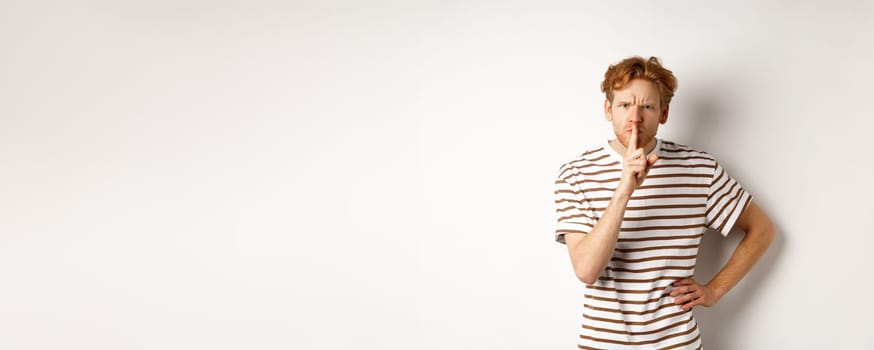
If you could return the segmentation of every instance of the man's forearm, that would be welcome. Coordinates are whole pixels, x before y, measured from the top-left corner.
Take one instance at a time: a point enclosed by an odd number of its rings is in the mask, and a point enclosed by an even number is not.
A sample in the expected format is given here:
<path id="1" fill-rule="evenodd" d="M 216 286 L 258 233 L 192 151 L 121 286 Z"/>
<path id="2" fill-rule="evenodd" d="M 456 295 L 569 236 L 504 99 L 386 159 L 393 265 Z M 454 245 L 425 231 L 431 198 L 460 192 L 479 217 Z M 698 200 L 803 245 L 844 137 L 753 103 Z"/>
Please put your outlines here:
<path id="1" fill-rule="evenodd" d="M 769 221 L 767 225 L 762 225 L 750 229 L 745 235 L 726 264 L 708 284 L 713 291 L 718 300 L 736 285 L 751 269 L 771 244 L 775 236 L 775 232 L 773 227 Z"/>
<path id="2" fill-rule="evenodd" d="M 624 215 L 630 196 L 616 191 L 604 213 L 589 233 L 577 239 L 569 240 L 568 248 L 570 252 L 575 273 L 579 279 L 585 283 L 590 284 L 595 282 L 611 258 L 616 244 Z"/>

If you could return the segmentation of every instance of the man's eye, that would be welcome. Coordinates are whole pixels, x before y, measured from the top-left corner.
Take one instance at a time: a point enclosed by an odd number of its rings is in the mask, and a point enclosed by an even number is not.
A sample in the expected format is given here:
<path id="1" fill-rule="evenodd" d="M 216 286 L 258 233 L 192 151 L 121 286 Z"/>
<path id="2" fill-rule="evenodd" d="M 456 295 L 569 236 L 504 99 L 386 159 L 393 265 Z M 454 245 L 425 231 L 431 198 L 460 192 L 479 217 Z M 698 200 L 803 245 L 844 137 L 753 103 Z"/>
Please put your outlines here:
<path id="1" fill-rule="evenodd" d="M 653 109 L 653 106 L 651 105 L 645 105 L 644 107 L 645 109 L 649 109 L 649 110 Z"/>

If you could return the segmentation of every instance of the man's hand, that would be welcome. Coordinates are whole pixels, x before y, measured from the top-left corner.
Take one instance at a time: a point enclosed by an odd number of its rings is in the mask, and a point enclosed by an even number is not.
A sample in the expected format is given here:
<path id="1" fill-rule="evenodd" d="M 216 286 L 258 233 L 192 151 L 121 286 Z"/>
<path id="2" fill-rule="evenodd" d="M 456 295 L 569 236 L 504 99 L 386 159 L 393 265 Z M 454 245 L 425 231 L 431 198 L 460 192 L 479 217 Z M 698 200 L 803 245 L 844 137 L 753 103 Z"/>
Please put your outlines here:
<path id="1" fill-rule="evenodd" d="M 685 278 L 677 281 L 672 284 L 673 289 L 670 293 L 670 296 L 674 297 L 674 303 L 681 306 L 684 311 L 690 310 L 694 307 L 700 305 L 707 307 L 715 305 L 718 301 L 720 297 L 711 287 L 700 284 L 692 278 Z"/>
<path id="2" fill-rule="evenodd" d="M 633 191 L 637 189 L 644 180 L 649 170 L 659 157 L 655 153 L 647 159 L 643 148 L 638 148 L 638 129 L 636 124 L 632 123 L 632 129 L 623 163 L 623 168 L 619 186 L 617 189 L 622 193 L 630 196 Z"/>

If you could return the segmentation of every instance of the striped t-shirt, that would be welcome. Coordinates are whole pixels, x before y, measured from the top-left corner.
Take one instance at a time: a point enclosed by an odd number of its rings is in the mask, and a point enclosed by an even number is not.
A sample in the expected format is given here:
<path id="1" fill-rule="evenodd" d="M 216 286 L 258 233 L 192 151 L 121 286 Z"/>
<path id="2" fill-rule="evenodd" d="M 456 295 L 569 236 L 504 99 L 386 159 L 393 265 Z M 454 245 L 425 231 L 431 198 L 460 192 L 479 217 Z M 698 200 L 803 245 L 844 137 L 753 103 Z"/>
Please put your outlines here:
<path id="1" fill-rule="evenodd" d="M 642 184 L 634 191 L 626 209 L 613 255 L 597 281 L 585 287 L 583 320 L 578 348 L 583 349 L 698 349 L 702 347 L 700 334 L 692 312 L 683 310 L 673 303 L 670 284 L 679 279 L 693 276 L 699 244 L 705 231 L 710 228 L 727 235 L 742 211 L 751 202 L 751 196 L 708 154 L 674 143 L 657 139 L 655 150 L 659 157 Z M 568 233 L 588 233 L 603 214 L 612 197 L 621 175 L 623 158 L 606 143 L 602 146 L 588 151 L 561 167 L 556 182 L 555 200 L 557 217 L 556 240 L 565 244 L 564 235 Z"/>

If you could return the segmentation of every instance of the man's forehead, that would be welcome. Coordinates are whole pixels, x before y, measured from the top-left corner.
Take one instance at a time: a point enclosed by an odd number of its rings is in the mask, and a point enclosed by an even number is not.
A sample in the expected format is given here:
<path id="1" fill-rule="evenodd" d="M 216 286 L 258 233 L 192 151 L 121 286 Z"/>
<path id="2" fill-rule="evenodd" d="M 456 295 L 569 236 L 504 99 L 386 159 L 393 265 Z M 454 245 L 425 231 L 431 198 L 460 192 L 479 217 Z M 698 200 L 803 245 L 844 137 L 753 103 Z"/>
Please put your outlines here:
<path id="1" fill-rule="evenodd" d="M 657 99 L 659 98 L 658 93 L 652 93 L 648 91 L 626 89 L 622 91 L 615 91 L 614 95 L 616 99 L 629 100 L 646 100 Z"/>
<path id="2" fill-rule="evenodd" d="M 635 84 L 635 85 L 630 84 L 622 89 L 614 90 L 614 99 L 631 100 L 648 100 L 659 99 L 659 93 L 657 89 L 653 89 L 646 85 Z"/>

